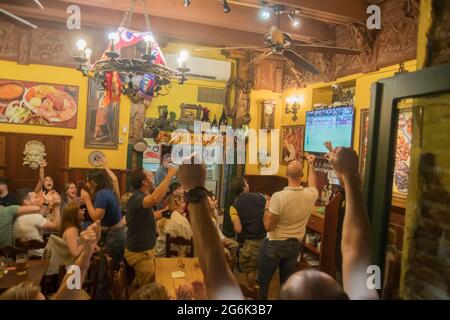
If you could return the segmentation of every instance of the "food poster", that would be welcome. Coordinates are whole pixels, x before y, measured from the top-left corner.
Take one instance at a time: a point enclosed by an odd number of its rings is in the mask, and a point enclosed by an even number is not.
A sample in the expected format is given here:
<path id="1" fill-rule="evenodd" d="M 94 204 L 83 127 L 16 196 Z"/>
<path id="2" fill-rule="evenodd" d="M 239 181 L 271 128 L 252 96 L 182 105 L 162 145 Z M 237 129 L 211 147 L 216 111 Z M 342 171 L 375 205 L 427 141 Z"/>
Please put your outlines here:
<path id="1" fill-rule="evenodd" d="M 78 87 L 65 85 L 37 83 L 36 82 L 16 81 L 0 79 L 0 123 L 24 124 L 33 125 L 50 126 L 66 128 L 76 128 L 77 124 L 78 96 Z"/>

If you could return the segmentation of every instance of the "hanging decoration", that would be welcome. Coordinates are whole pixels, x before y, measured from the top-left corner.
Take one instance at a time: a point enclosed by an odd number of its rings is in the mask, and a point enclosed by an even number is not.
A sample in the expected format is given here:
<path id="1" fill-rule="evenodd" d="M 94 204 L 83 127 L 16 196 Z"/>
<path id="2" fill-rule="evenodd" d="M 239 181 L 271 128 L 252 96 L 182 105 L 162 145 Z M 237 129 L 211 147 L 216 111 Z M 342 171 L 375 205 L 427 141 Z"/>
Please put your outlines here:
<path id="1" fill-rule="evenodd" d="M 122 94 L 127 95 L 132 101 L 149 100 L 158 95 L 167 95 L 171 87 L 171 78 L 178 78 L 181 85 L 186 79 L 186 73 L 190 70 L 184 67 L 174 70 L 167 67 L 163 53 L 151 31 L 147 5 L 145 0 L 132 0 L 129 8 L 125 13 L 122 21 L 116 32 L 109 34 L 109 45 L 99 61 L 91 63 L 92 50 L 86 47 L 86 42 L 82 39 L 76 43 L 81 54 L 73 58 L 81 64 L 77 68 L 86 76 L 95 78 L 105 89 L 106 93 L 102 102 L 103 106 L 120 99 Z M 138 2 L 142 2 L 144 7 L 144 15 L 146 26 L 146 32 L 135 31 L 129 28 L 135 8 Z M 136 45 L 145 41 L 146 49 L 141 59 L 120 57 L 121 49 Z"/>

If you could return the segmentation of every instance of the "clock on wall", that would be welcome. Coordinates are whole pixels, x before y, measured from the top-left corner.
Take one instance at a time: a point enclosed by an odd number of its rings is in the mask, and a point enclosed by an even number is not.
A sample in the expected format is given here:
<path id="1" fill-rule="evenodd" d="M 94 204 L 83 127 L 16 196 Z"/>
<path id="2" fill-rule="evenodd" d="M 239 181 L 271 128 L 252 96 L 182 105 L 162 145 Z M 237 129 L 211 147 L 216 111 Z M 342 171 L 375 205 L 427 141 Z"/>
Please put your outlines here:
<path id="1" fill-rule="evenodd" d="M 275 115 L 276 101 L 274 100 L 266 100 L 262 101 L 262 108 L 261 125 L 261 129 L 264 129 L 269 130 L 274 129 L 274 119 Z"/>

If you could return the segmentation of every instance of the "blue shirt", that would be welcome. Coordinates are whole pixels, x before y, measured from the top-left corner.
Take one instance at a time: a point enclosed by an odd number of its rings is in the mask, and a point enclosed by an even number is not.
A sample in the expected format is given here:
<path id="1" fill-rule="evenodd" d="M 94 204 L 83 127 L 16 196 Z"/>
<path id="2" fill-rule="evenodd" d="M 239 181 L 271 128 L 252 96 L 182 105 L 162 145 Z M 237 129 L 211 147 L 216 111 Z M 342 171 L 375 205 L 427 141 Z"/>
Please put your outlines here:
<path id="1" fill-rule="evenodd" d="M 107 227 L 111 227 L 115 225 L 120 222 L 121 216 L 121 211 L 120 206 L 118 200 L 116 196 L 112 190 L 107 188 L 104 188 L 97 192 L 95 197 L 94 204 L 94 209 L 100 208 L 105 210 L 105 213 L 101 222 L 101 226 Z"/>

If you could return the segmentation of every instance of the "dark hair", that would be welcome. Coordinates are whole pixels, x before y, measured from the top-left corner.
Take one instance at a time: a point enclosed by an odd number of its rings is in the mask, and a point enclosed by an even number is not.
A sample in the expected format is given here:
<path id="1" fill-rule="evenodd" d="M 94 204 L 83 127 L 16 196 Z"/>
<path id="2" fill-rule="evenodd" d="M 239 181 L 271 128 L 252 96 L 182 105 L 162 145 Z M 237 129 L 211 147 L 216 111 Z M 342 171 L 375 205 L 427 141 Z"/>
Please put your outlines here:
<path id="1" fill-rule="evenodd" d="M 74 227 L 78 229 L 80 233 L 82 229 L 81 222 L 82 222 L 80 218 L 79 217 L 79 211 L 80 209 L 78 204 L 76 203 L 72 203 L 65 206 L 61 216 L 61 219 L 59 232 L 61 237 L 63 236 L 65 230 L 70 227 Z"/>
<path id="2" fill-rule="evenodd" d="M 144 172 L 144 169 L 142 168 L 136 168 L 130 175 L 130 183 L 133 189 L 136 190 L 140 189 L 142 187 L 143 183 L 147 178 L 147 177 Z"/>
<path id="3" fill-rule="evenodd" d="M 236 197 L 242 193 L 243 191 L 244 193 L 244 187 L 246 182 L 245 178 L 241 177 L 234 177 L 231 182 L 230 189 L 231 193 Z"/>
<path id="4" fill-rule="evenodd" d="M 88 174 L 87 180 L 90 182 L 90 181 L 94 181 L 97 185 L 93 191 L 94 194 L 100 190 L 106 188 L 112 189 L 111 183 L 106 174 L 104 170 L 96 169 L 91 171 Z"/>
<path id="5" fill-rule="evenodd" d="M 0 185 L 3 184 L 8 186 L 9 184 L 9 179 L 5 177 L 1 176 L 3 177 L 0 177 Z"/>
<path id="6" fill-rule="evenodd" d="M 183 186 L 182 185 L 180 182 L 176 181 L 174 182 L 172 182 L 169 186 L 169 193 L 171 194 L 177 189 Z"/>
<path id="7" fill-rule="evenodd" d="M 23 203 L 29 196 L 29 192 L 30 194 L 33 190 L 29 188 L 20 188 L 22 189 L 18 189 L 16 193 L 17 193 L 18 203 L 21 205 L 23 205 Z"/>
<path id="8" fill-rule="evenodd" d="M 130 298 L 130 300 L 170 300 L 170 298 L 167 290 L 165 286 L 159 283 L 153 282 L 155 283 L 148 284 L 142 287 L 133 293 L 133 294 Z"/>
<path id="9" fill-rule="evenodd" d="M 171 153 L 167 153 L 163 155 L 161 161 L 162 162 L 170 158 L 171 158 Z"/>

